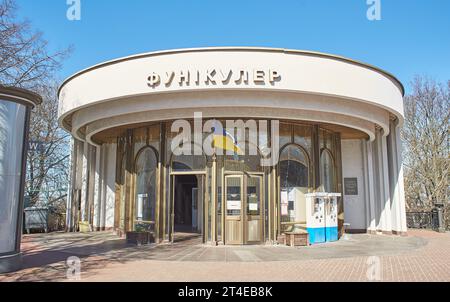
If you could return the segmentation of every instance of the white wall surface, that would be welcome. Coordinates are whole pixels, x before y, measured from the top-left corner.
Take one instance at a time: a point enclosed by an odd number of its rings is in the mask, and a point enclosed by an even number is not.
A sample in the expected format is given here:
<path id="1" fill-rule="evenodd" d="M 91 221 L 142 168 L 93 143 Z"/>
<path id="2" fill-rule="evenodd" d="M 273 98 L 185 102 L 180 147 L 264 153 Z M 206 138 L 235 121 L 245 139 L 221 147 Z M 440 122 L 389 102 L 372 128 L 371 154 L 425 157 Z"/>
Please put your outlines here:
<path id="1" fill-rule="evenodd" d="M 358 195 L 345 195 L 344 191 L 344 203 L 345 223 L 350 223 L 349 229 L 366 229 L 366 203 L 364 191 L 364 176 L 362 150 L 362 140 L 342 140 L 341 143 L 343 178 L 357 178 L 358 184 Z"/>
<path id="2" fill-rule="evenodd" d="M 105 168 L 103 171 L 103 175 L 105 187 L 104 186 L 105 198 L 105 228 L 114 228 L 115 202 L 115 187 L 116 165 L 116 154 L 117 144 L 105 144 L 106 151 Z"/>

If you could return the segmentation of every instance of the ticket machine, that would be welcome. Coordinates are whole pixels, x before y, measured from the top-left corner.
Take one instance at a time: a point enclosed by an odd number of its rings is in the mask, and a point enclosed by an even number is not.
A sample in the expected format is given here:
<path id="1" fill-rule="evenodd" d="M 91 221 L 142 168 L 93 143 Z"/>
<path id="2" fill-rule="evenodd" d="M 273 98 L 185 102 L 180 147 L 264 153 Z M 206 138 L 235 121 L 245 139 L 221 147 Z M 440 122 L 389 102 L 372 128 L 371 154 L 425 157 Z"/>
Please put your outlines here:
<path id="1" fill-rule="evenodd" d="M 326 241 L 338 241 L 338 221 L 337 217 L 338 215 L 337 208 L 337 204 L 338 198 L 342 195 L 339 193 L 328 193 L 325 199 L 325 233 Z"/>
<path id="2" fill-rule="evenodd" d="M 311 244 L 326 242 L 325 227 L 325 199 L 327 195 L 326 193 L 311 193 L 306 195 L 306 214 L 307 230 L 309 234 L 309 240 Z"/>
<path id="3" fill-rule="evenodd" d="M 334 241 L 338 241 L 337 199 L 342 195 L 339 193 L 326 193 L 318 192 L 316 193 L 306 194 L 306 212 L 307 230 L 309 234 L 309 239 L 311 244 Z"/>

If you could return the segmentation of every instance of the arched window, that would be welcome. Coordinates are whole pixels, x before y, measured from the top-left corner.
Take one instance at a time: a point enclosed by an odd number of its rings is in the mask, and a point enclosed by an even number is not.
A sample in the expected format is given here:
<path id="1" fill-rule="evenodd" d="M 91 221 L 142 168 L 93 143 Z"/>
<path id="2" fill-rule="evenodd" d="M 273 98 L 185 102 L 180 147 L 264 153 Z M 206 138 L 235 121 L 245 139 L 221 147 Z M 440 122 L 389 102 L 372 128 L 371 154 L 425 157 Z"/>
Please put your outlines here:
<path id="1" fill-rule="evenodd" d="M 336 191 L 335 182 L 335 169 L 334 160 L 330 150 L 325 148 L 321 150 L 320 163 L 320 175 L 321 185 L 324 192 L 332 193 Z"/>
<path id="2" fill-rule="evenodd" d="M 134 226 L 135 230 L 143 230 L 152 231 L 155 223 L 156 201 L 156 187 L 157 165 L 157 156 L 155 151 L 150 147 L 146 147 L 139 152 L 135 163 L 136 181 L 135 212 L 135 222 Z"/>
<path id="3" fill-rule="evenodd" d="M 206 166 L 206 157 L 204 154 L 200 155 L 194 155 L 194 145 L 191 145 L 191 155 L 187 155 L 183 154 L 178 155 L 172 154 L 171 163 L 171 167 L 173 172 L 199 171 L 205 170 Z M 173 152 L 176 153 L 178 152 Z"/>
<path id="4" fill-rule="evenodd" d="M 244 151 L 242 155 L 234 154 L 236 155 L 224 155 L 225 171 L 248 172 L 262 172 L 263 170 L 261 166 L 261 156 L 260 151 L 258 147 L 252 144 L 252 146 L 249 142 L 245 142 L 245 146 L 238 146 Z M 228 151 L 224 151 L 225 154 Z"/>
<path id="5" fill-rule="evenodd" d="M 295 144 L 291 144 L 284 147 L 280 154 L 279 168 L 280 184 L 280 216 L 281 232 L 287 231 L 295 225 L 302 225 L 306 223 L 306 201 L 305 194 L 308 193 L 309 187 L 309 158 L 307 152 L 301 147 Z"/>

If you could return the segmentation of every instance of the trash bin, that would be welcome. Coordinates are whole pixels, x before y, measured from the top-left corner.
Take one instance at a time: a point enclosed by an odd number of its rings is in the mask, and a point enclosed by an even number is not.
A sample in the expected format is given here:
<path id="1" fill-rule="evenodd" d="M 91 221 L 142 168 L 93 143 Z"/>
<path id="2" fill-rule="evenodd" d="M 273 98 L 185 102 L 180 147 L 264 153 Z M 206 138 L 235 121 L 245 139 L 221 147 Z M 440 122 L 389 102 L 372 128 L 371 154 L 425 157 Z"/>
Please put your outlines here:
<path id="1" fill-rule="evenodd" d="M 49 207 L 29 207 L 25 209 L 24 208 L 25 218 L 25 228 L 28 234 L 29 234 L 32 229 L 35 230 L 42 230 L 46 232 L 46 234 L 49 230 L 48 224 L 50 211 Z"/>

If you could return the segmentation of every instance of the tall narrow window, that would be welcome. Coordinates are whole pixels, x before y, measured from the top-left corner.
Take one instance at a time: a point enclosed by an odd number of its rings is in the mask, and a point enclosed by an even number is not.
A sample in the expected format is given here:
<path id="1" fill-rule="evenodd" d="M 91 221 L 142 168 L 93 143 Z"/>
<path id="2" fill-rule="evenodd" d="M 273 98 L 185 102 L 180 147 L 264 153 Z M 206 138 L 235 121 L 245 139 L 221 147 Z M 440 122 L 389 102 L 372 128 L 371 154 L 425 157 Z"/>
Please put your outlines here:
<path id="1" fill-rule="evenodd" d="M 283 149 L 280 155 L 279 172 L 280 178 L 280 218 L 281 230 L 282 232 L 287 231 L 296 225 L 299 226 L 306 226 L 306 201 L 305 194 L 308 193 L 309 187 L 309 161 L 307 153 L 299 146 L 292 144 L 283 148 Z"/>
<path id="2" fill-rule="evenodd" d="M 334 192 L 336 191 L 335 184 L 335 172 L 334 161 L 330 151 L 327 149 L 322 149 L 321 151 L 320 162 L 320 177 L 323 191 L 329 193 Z"/>
<path id="3" fill-rule="evenodd" d="M 120 181 L 120 192 L 119 219 L 119 228 L 123 230 L 125 229 L 125 213 L 126 193 L 126 161 L 127 155 L 128 154 L 124 153 L 121 160 Z"/>
<path id="4" fill-rule="evenodd" d="M 138 231 L 142 230 L 149 231 L 153 231 L 155 222 L 156 200 L 156 182 L 157 160 L 157 156 L 151 147 L 146 147 L 140 151 L 136 160 L 136 185 L 135 208 L 135 217 L 134 228 Z"/>

